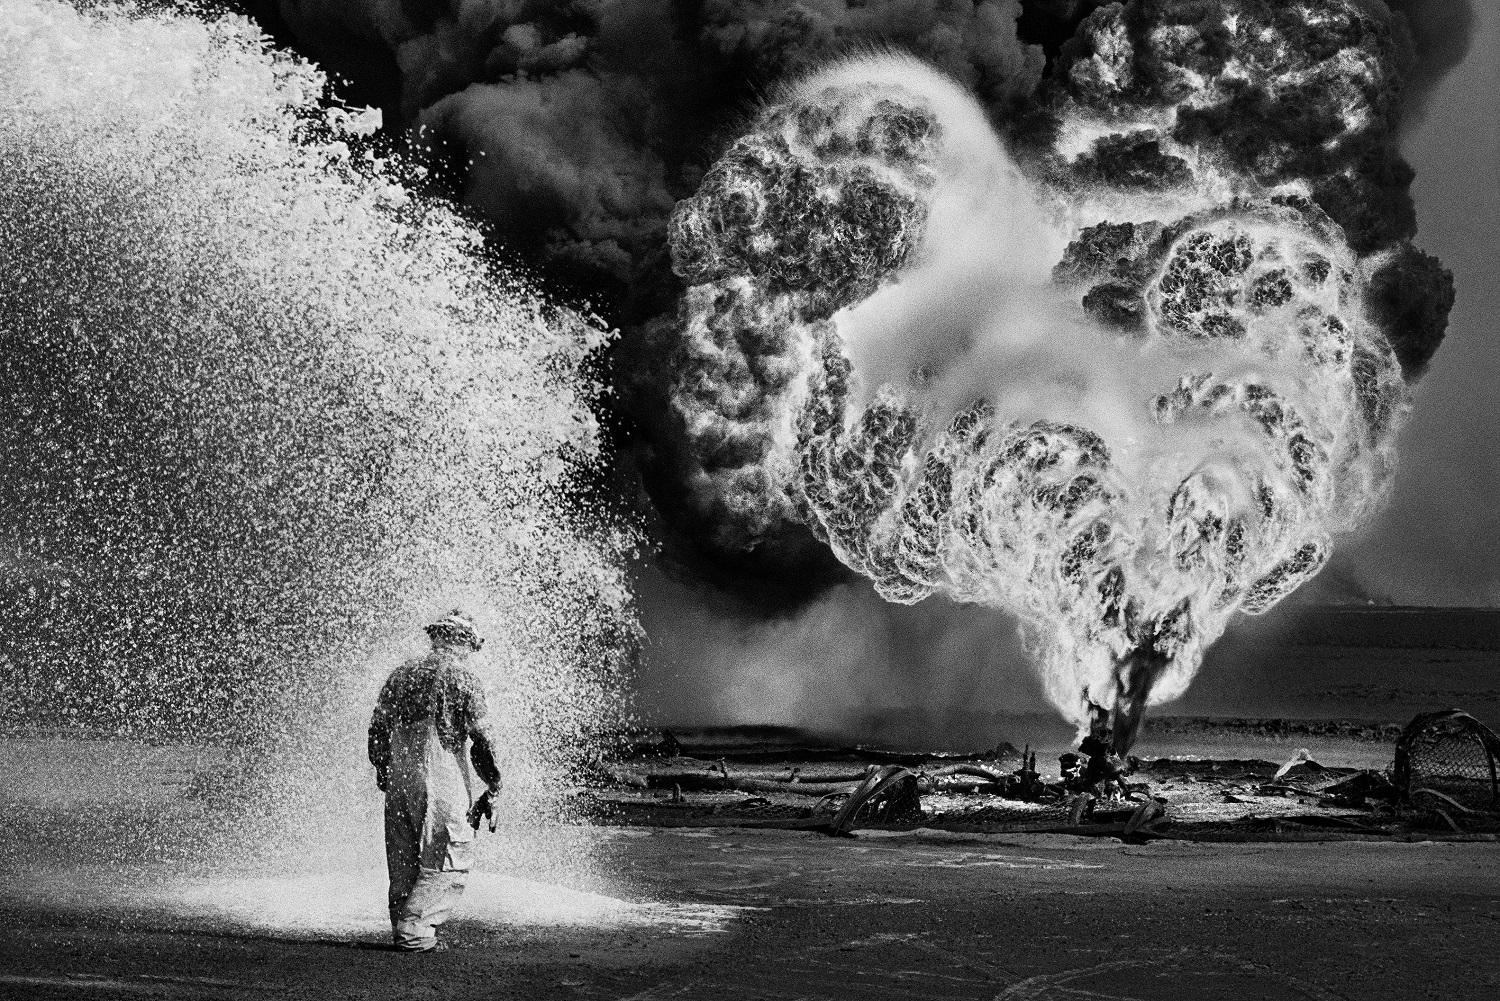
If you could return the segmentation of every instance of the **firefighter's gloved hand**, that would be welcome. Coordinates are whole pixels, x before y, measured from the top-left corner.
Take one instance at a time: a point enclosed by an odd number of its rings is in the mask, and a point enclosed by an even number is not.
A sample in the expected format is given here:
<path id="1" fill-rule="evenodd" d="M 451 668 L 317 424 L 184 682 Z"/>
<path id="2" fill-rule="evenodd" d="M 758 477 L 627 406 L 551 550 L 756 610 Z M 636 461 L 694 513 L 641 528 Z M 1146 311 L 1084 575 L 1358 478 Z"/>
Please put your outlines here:
<path id="1" fill-rule="evenodd" d="M 471 807 L 468 814 L 468 821 L 476 831 L 483 819 L 489 819 L 489 829 L 492 833 L 496 830 L 498 821 L 494 811 L 494 798 L 499 789 L 491 789 L 484 792 Z"/>

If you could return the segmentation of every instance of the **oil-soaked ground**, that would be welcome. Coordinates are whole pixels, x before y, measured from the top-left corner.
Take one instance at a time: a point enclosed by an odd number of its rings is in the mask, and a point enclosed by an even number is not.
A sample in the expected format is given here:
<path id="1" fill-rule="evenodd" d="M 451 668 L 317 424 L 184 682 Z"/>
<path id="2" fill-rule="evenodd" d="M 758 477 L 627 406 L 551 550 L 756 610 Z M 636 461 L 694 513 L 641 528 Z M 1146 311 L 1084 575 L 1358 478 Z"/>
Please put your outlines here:
<path id="1" fill-rule="evenodd" d="M 148 907 L 134 913 L 17 901 L 14 862 L 4 885 L 0 993 L 7 997 L 391 998 L 410 997 L 829 999 L 870 998 L 1121 998 L 1168 999 L 1493 998 L 1500 989 L 1500 846 L 1493 843 L 1329 843 L 1202 845 L 1166 841 L 1138 847 L 1058 836 L 829 838 L 800 832 L 617 829 L 598 832 L 597 857 L 621 891 L 641 899 L 733 907 L 720 926 L 664 923 L 615 927 L 454 924 L 446 953 L 415 957 L 380 951 L 364 935 L 298 937 L 269 930 L 241 930 Z"/>
<path id="2" fill-rule="evenodd" d="M 1238 999 L 1286 998 L 1493 998 L 1500 992 L 1500 846 L 1495 840 L 1123 844 L 1117 839 L 1058 835 L 867 831 L 850 840 L 799 831 L 716 828 L 569 827 L 488 834 L 460 920 L 448 928 L 448 952 L 414 957 L 384 951 L 375 791 L 365 790 L 361 808 L 315 841 L 293 840 L 270 862 L 201 850 L 214 826 L 212 797 L 185 795 L 210 753 L 107 742 L 35 741 L 0 740 L 0 923 L 0 998 L 377 998 L 410 997 L 667 999 L 1032 998 Z"/>

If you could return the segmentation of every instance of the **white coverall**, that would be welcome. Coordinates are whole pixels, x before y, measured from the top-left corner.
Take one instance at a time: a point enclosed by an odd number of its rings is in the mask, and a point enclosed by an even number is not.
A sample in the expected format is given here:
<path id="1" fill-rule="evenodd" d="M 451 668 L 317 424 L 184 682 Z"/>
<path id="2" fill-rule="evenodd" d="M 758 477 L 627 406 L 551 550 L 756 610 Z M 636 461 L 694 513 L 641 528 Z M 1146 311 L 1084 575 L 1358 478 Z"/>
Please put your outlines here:
<path id="1" fill-rule="evenodd" d="M 446 921 L 463 891 L 472 861 L 474 830 L 467 818 L 473 798 L 469 771 L 464 759 L 465 743 L 472 742 L 470 755 L 475 773 L 494 792 L 501 783 L 480 679 L 463 663 L 461 652 L 440 648 L 393 671 L 383 687 L 369 727 L 368 755 L 377 772 L 377 784 L 386 792 L 385 835 L 389 877 L 389 905 L 395 946 L 421 952 L 436 946 L 436 926 Z"/>

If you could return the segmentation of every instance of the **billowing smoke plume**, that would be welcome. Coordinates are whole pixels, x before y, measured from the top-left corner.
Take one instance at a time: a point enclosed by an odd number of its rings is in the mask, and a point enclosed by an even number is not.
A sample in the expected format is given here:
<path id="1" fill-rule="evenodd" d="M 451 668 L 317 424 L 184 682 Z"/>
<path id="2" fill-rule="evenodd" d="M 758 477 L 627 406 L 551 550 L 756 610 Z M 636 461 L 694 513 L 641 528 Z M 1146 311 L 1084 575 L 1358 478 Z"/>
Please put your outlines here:
<path id="1" fill-rule="evenodd" d="M 642 476 L 669 550 L 721 585 L 796 597 L 835 579 L 799 521 L 760 534 L 750 550 L 726 523 L 704 481 L 748 465 L 720 449 L 704 467 L 701 434 L 675 418 L 662 372 L 676 367 L 675 302 L 681 291 L 667 259 L 667 223 L 674 203 L 691 195 L 755 104 L 786 81 L 851 52 L 883 48 L 915 54 L 971 92 L 1027 170 L 1083 200 L 1098 191 L 1117 208 L 1098 213 L 1117 222 L 1157 218 L 1148 198 L 1165 187 L 1176 199 L 1208 184 L 1222 196 L 1247 176 L 1257 188 L 1304 180 L 1311 199 L 1342 228 L 1357 254 L 1387 253 L 1367 292 L 1368 307 L 1393 344 L 1408 376 L 1420 374 L 1445 329 L 1452 284 L 1439 264 L 1412 245 L 1411 173 L 1396 149 L 1396 130 L 1464 50 L 1472 17 L 1466 0 L 1280 4 L 1231 0 L 1138 0 L 1107 5 L 1094 0 L 822 0 L 793 3 L 722 0 L 677 4 L 614 0 L 560 3 L 543 0 L 422 0 L 397 5 L 373 0 L 240 0 L 265 28 L 349 80 L 351 97 L 384 107 L 387 119 L 439 153 L 441 170 L 523 259 L 603 306 L 626 333 L 615 353 L 614 433 L 631 468 Z"/>
<path id="2" fill-rule="evenodd" d="M 959 79 L 1000 112 L 1024 102 L 1040 79 L 1043 55 L 1015 38 L 1019 0 L 788 3 L 732 0 L 671 4 L 645 0 L 465 0 L 427 0 L 398 4 L 368 0 L 283 0 L 244 5 L 272 29 L 278 28 L 332 70 L 353 77 L 362 99 L 380 103 L 394 119 L 422 130 L 422 142 L 445 149 L 466 168 L 467 199 L 499 224 L 506 240 L 555 272 L 603 291 L 627 311 L 633 298 L 655 298 L 666 275 L 662 238 L 674 201 L 692 192 L 713 138 L 771 85 L 858 46 L 891 45 L 912 51 Z"/>
<path id="3" fill-rule="evenodd" d="M 675 213 L 671 232 L 675 269 L 690 284 L 678 312 L 684 347 L 674 399 L 706 471 L 700 483 L 744 545 L 777 520 L 801 520 L 891 602 L 913 603 L 937 591 L 1019 614 L 1055 704 L 1081 723 L 1095 704 L 1115 710 L 1119 746 L 1131 742 L 1146 704 L 1179 695 L 1234 611 L 1264 612 L 1323 566 L 1335 536 L 1353 530 L 1381 500 L 1394 467 L 1393 441 L 1406 396 L 1397 357 L 1364 303 L 1371 268 L 1311 196 L 1317 177 L 1263 185 L 1207 152 L 1168 145 L 1174 173 L 1145 199 L 1067 178 L 1087 149 L 1036 185 L 1021 174 L 965 91 L 915 60 L 868 56 L 811 75 L 770 106 Z M 1111 209 L 1138 216 L 1149 204 L 1158 218 L 1073 227 Z"/>
<path id="4" fill-rule="evenodd" d="M 467 194 L 514 239 L 535 244 L 550 259 L 567 259 L 611 275 L 645 280 L 638 257 L 653 257 L 673 202 L 691 191 L 708 144 L 731 117 L 769 88 L 860 47 L 889 46 L 919 56 L 970 89 L 996 120 L 1015 118 L 1029 105 L 1044 68 L 1043 47 L 1060 47 L 1064 90 L 1090 86 L 1090 62 L 1109 72 L 1108 59 L 1132 68 L 1116 107 L 1136 109 L 1179 100 L 1195 78 L 1219 73 L 1225 85 L 1197 99 L 1198 108 L 1234 104 L 1225 145 L 1268 131 L 1294 131 L 1303 155 L 1315 155 L 1321 115 L 1302 121 L 1294 109 L 1342 98 L 1316 89 L 1321 79 L 1285 79 L 1288 66 L 1353 47 L 1382 60 L 1384 68 L 1366 83 L 1379 91 L 1377 114 L 1396 114 L 1398 103 L 1412 104 L 1461 54 L 1470 12 L 1464 4 L 1359 3 L 1357 23 L 1335 23 L 1280 4 L 1145 2 L 1103 5 L 1094 0 L 892 0 L 783 3 L 731 0 L 666 5 L 642 0 L 423 2 L 396 4 L 367 0 L 250 0 L 242 5 L 268 26 L 353 81 L 359 92 L 397 121 L 425 128 L 432 141 L 454 143 L 462 160 L 473 162 Z M 1410 172 L 1381 147 L 1368 165 L 1400 201 Z M 1277 34 L 1273 43 L 1249 38 L 1262 21 Z M 1236 31 L 1224 31 L 1225 17 L 1238 13 Z M 1340 154 L 1356 161 L 1364 151 L 1348 146 Z"/>
<path id="5" fill-rule="evenodd" d="M 1442 339 L 1453 297 L 1451 275 L 1413 244 L 1412 173 L 1396 147 L 1402 123 L 1464 50 L 1473 16 L 1465 0 L 1315 0 L 1290 6 L 1259 0 L 1064 0 L 736 2 L 340 2 L 247 3 L 274 33 L 351 78 L 354 97 L 375 102 L 442 154 L 469 203 L 495 222 L 498 240 L 607 307 L 626 332 L 615 351 L 614 429 L 631 473 L 640 473 L 668 553 L 719 584 L 752 591 L 761 605 L 793 604 L 837 579 L 828 551 L 902 600 L 935 589 L 1020 610 L 1041 593 L 1046 615 L 1101 616 L 1059 697 L 1075 715 L 1080 695 L 1138 706 L 1157 674 L 1172 692 L 1234 607 L 1266 605 L 1325 560 L 1329 541 L 1379 501 L 1405 380 L 1418 378 Z M 979 594 L 986 559 L 1024 583 L 1032 572 L 1009 540 L 979 541 L 963 517 L 975 491 L 1057 499 L 1067 517 L 1037 514 L 1031 528 L 1072 538 L 1087 525 L 1111 526 L 1076 552 L 1039 548 L 1035 566 L 1066 565 L 1073 584 L 1015 583 L 1025 593 Z M 954 83 L 861 61 L 818 76 L 832 59 L 875 51 L 910 53 Z M 1089 580 L 1126 573 L 1118 614 L 1085 610 Z M 1213 543 L 1169 542 L 1217 519 Z M 1201 431 L 1233 458 L 1208 458 L 1215 446 L 1181 444 Z M 971 550 L 962 574 L 950 558 L 958 539 Z"/>
<path id="6" fill-rule="evenodd" d="M 1088 16 L 1061 50 L 1057 66 L 1043 89 L 1041 108 L 1017 144 L 1037 169 L 1081 200 L 1104 200 L 1107 215 L 1155 214 L 1148 204 L 1157 193 L 1189 193 L 1211 206 L 1244 191 L 1302 182 L 1308 198 L 1341 227 L 1353 251 L 1363 256 L 1396 247 L 1372 277 L 1371 307 L 1410 376 L 1419 375 L 1440 342 L 1453 296 L 1451 278 L 1434 259 L 1409 244 L 1417 226 L 1409 189 L 1413 174 L 1395 144 L 1404 97 L 1403 80 L 1417 59 L 1408 22 L 1378 4 L 1347 0 L 1291 5 L 1245 0 L 1209 4 L 1157 1 L 1102 6 Z"/>

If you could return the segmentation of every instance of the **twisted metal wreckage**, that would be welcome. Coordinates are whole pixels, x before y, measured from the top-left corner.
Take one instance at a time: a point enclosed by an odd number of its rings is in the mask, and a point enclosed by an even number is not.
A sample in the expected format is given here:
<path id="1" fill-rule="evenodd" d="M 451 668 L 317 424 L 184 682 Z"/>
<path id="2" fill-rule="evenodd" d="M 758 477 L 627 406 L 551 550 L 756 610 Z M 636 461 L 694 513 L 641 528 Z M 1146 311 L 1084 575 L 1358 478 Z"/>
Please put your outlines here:
<path id="1" fill-rule="evenodd" d="M 686 746 L 667 730 L 659 741 L 631 744 L 598 767 L 607 787 L 598 793 L 598 820 L 671 826 L 683 823 L 789 827 L 848 837 L 854 829 L 936 827 L 963 830 L 1052 832 L 1117 837 L 1127 840 L 1418 836 L 1500 838 L 1500 737 L 1466 712 L 1449 710 L 1418 715 L 1407 726 L 1375 725 L 1363 739 L 1395 742 L 1394 764 L 1386 770 L 1323 766 L 1304 749 L 1280 765 L 1265 761 L 1121 757 L 1113 752 L 1105 712 L 1076 751 L 1061 754 L 1056 778 L 1042 776 L 1035 752 L 1006 745 L 978 755 L 907 754 L 859 748 L 719 748 Z"/>

